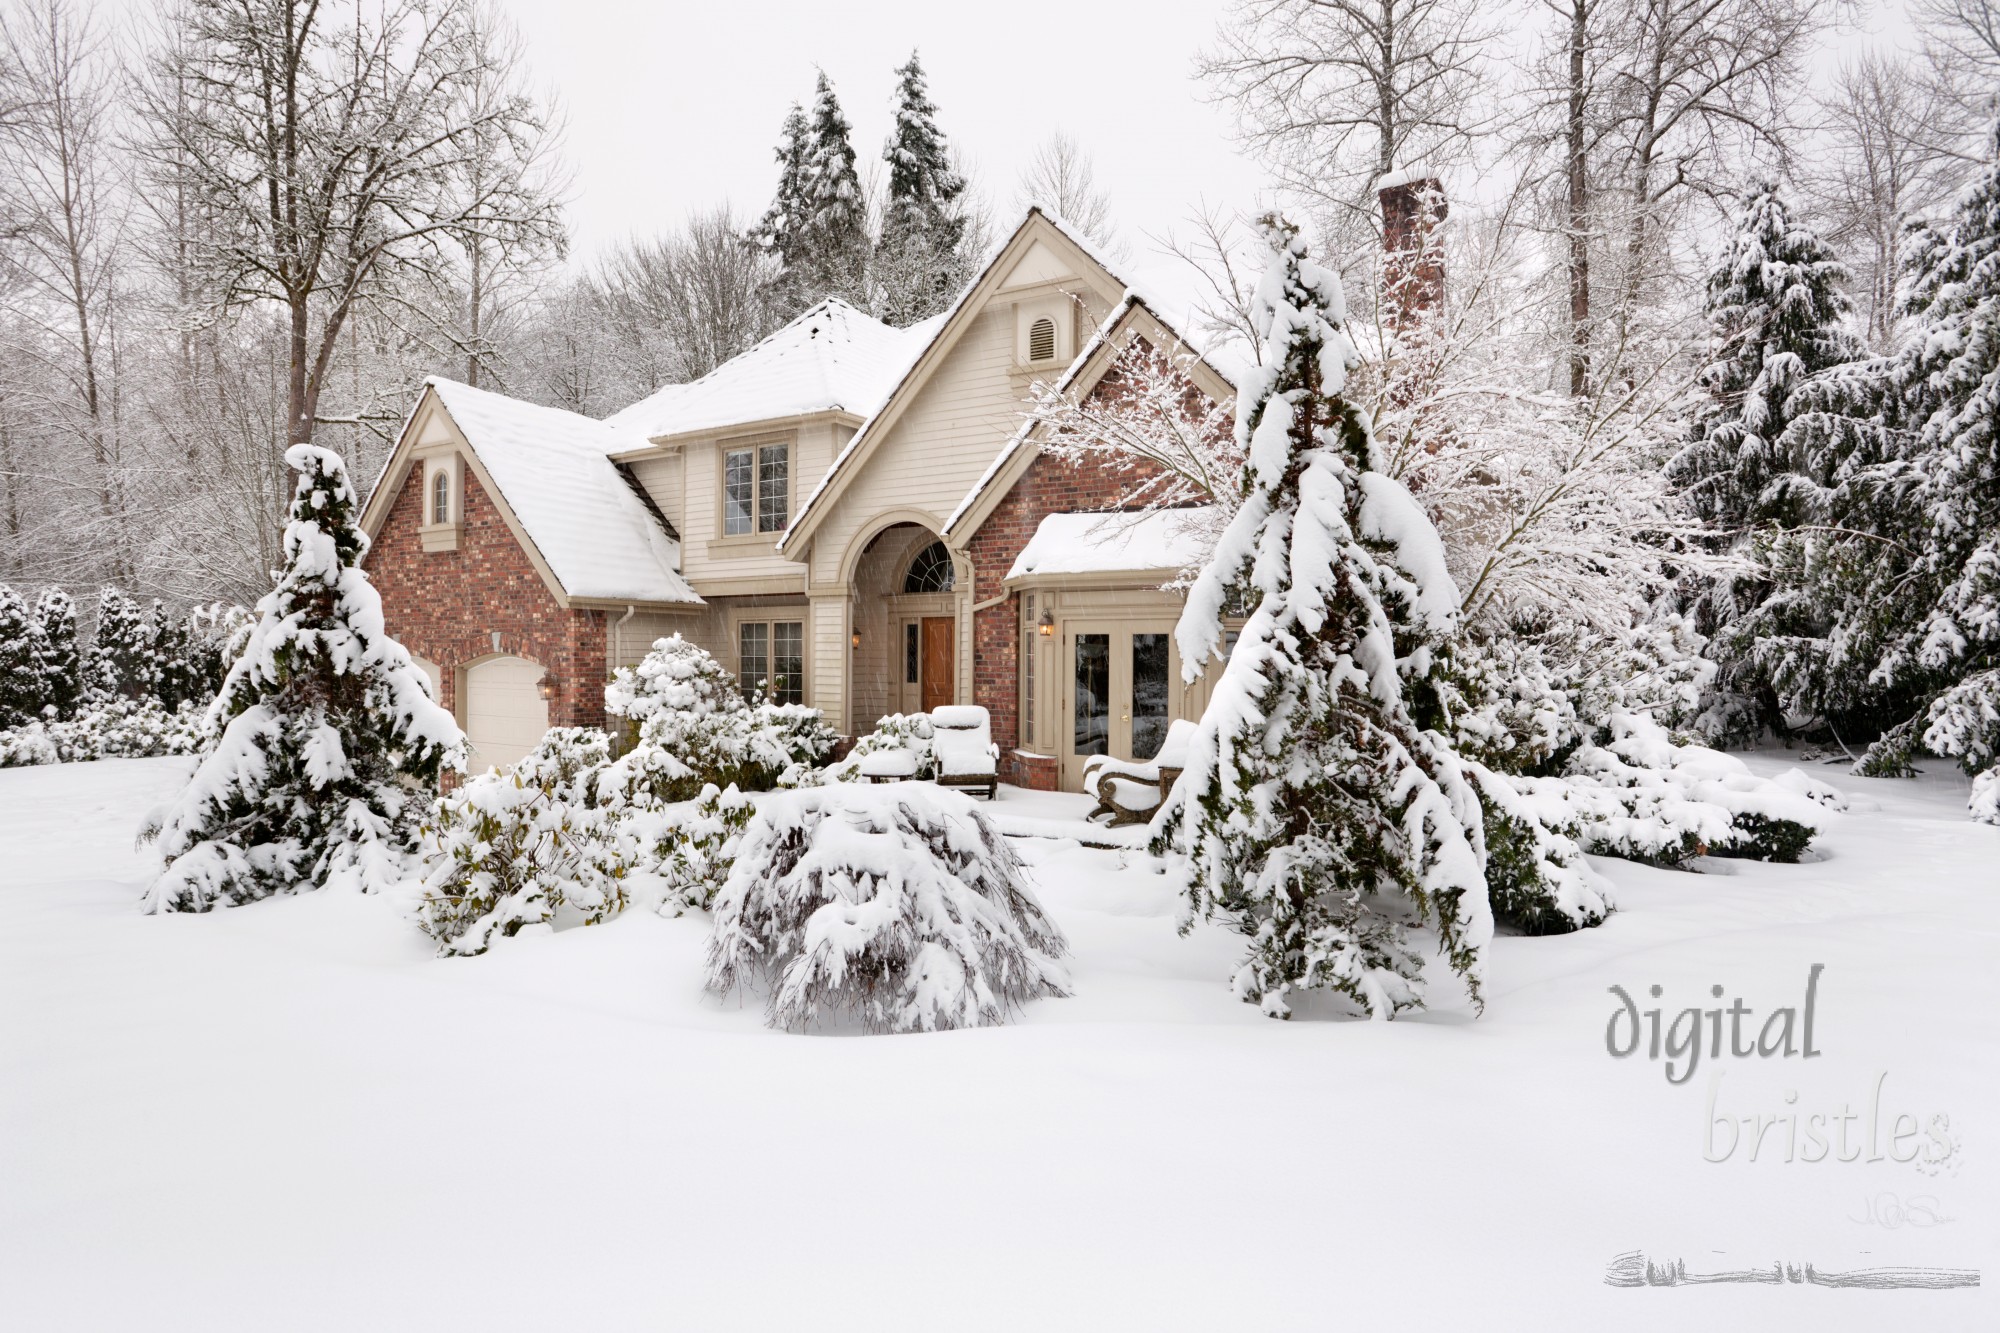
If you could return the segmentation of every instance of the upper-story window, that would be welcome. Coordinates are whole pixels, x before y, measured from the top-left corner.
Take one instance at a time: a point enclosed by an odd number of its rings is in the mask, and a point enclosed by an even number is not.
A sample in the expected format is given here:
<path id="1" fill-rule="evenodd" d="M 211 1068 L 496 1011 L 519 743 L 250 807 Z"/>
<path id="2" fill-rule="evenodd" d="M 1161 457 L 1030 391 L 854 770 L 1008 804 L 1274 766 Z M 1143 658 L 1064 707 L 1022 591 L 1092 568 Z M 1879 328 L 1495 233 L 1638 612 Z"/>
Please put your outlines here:
<path id="1" fill-rule="evenodd" d="M 452 522 L 451 473 L 449 467 L 440 466 L 433 473 L 431 479 L 431 521 L 434 525 Z"/>
<path id="2" fill-rule="evenodd" d="M 782 532 L 789 520 L 789 446 L 783 443 L 724 451 L 724 535 Z"/>

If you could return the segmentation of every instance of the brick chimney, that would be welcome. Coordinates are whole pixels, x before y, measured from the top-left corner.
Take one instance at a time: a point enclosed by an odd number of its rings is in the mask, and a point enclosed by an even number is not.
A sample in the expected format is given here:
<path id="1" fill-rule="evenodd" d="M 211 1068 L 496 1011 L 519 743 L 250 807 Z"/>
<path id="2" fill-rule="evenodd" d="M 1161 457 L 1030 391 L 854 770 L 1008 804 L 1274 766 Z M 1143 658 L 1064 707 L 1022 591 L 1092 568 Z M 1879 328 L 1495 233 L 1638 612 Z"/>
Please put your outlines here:
<path id="1" fill-rule="evenodd" d="M 1421 325 L 1428 314 L 1440 308 L 1444 297 L 1445 269 L 1438 228 L 1448 215 L 1448 204 L 1439 178 L 1421 168 L 1385 176 L 1377 191 L 1383 218 L 1384 262 L 1382 272 L 1382 293 L 1385 325 L 1395 334 L 1407 334 Z"/>

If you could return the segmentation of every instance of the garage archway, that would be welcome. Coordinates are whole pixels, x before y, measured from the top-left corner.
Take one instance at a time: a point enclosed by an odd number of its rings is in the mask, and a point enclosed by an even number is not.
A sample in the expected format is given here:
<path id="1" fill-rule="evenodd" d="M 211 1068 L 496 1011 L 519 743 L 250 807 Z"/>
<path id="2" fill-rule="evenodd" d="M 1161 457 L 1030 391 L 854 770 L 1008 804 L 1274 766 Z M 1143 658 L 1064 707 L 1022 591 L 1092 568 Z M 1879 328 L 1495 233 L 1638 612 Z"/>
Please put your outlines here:
<path id="1" fill-rule="evenodd" d="M 468 772 L 479 773 L 490 767 L 506 767 L 526 756 L 541 740 L 549 727 L 549 706 L 538 688 L 545 669 L 538 663 L 517 656 L 499 656 L 480 661 L 465 670 L 464 727 L 469 745 Z"/>

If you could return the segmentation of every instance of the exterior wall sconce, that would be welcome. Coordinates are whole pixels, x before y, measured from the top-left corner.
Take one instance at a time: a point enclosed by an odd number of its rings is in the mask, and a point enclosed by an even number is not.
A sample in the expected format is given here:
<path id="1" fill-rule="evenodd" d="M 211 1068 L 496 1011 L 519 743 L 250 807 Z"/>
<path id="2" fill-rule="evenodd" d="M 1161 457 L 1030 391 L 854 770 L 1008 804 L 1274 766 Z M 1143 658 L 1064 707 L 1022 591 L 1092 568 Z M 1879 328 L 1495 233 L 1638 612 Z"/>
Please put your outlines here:
<path id="1" fill-rule="evenodd" d="M 1044 637 L 1053 637 L 1055 632 L 1055 622 L 1051 611 L 1044 608 L 1037 623 L 1037 632 Z"/>
<path id="2" fill-rule="evenodd" d="M 861 636 L 858 630 L 851 633 L 851 648 L 858 650 L 861 645 Z"/>
<path id="3" fill-rule="evenodd" d="M 539 695 L 545 701 L 553 700 L 557 693 L 556 683 L 553 677 L 545 672 L 537 681 L 536 689 Z"/>

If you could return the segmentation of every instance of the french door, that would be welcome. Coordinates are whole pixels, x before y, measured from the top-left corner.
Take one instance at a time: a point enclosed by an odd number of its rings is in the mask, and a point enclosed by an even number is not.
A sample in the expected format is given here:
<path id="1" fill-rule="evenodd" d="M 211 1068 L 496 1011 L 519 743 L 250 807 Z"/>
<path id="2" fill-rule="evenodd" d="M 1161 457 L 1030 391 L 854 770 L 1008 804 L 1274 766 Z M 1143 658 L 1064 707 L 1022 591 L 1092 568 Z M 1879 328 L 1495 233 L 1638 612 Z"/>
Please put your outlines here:
<path id="1" fill-rule="evenodd" d="M 1158 753 L 1171 721 L 1177 656 L 1172 644 L 1173 620 L 1104 623 L 1101 627 L 1071 621 L 1065 632 L 1064 710 L 1059 720 L 1065 788 L 1080 790 L 1084 763 L 1095 754 L 1146 763 Z"/>

